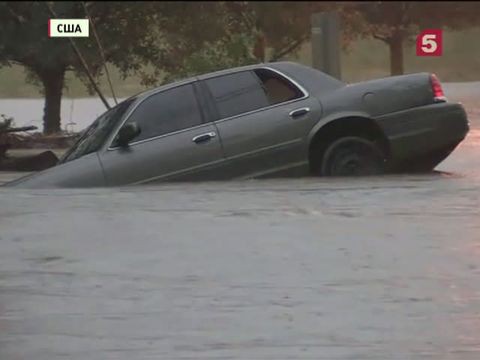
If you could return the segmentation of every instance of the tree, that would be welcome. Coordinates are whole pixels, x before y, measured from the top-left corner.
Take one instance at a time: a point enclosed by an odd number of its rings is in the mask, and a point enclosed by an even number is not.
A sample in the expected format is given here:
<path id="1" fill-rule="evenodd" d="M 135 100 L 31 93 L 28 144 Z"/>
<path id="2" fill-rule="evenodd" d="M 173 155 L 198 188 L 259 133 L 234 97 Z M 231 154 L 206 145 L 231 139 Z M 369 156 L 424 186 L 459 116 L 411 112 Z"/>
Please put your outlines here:
<path id="1" fill-rule="evenodd" d="M 318 2 L 278 2 L 274 1 L 260 2 L 233 2 L 227 3 L 227 8 L 237 19 L 237 23 L 244 33 L 250 33 L 255 39 L 253 46 L 252 52 L 256 59 L 261 62 L 276 61 L 285 56 L 294 53 L 310 38 L 311 27 L 310 22 L 311 14 L 315 12 L 331 10 L 337 7 L 334 3 Z"/>
<path id="2" fill-rule="evenodd" d="M 173 80 L 224 68 L 243 65 L 255 61 L 250 52 L 252 41 L 251 34 L 239 26 L 239 19 L 229 12 L 226 2 L 200 2 L 161 2 L 155 3 L 156 22 L 158 26 L 155 30 L 155 36 L 158 40 L 159 51 L 156 52 L 156 58 L 151 61 L 154 66 L 154 71 L 148 74 L 141 71 L 144 83 L 148 85 L 169 82 Z M 162 16 L 162 14 L 169 14 L 169 16 Z"/>
<path id="3" fill-rule="evenodd" d="M 176 24 L 177 37 L 184 39 L 175 45 L 175 63 L 169 66 L 165 64 L 166 59 L 157 62 L 157 70 L 149 79 L 150 85 L 157 82 L 162 72 L 164 82 L 180 77 L 184 77 L 235 66 L 245 65 L 253 63 L 275 61 L 295 53 L 306 42 L 310 39 L 311 29 L 311 15 L 316 12 L 342 10 L 337 2 L 263 2 L 234 1 L 213 3 L 205 2 L 192 2 L 182 3 L 185 19 L 180 26 Z M 344 25 L 342 41 L 344 45 L 349 44 L 358 34 L 357 30 L 359 19 L 356 13 L 341 12 L 340 15 Z M 207 37 L 202 33 L 207 24 L 213 36 Z M 192 29 L 192 33 L 188 34 L 182 28 L 186 23 Z M 195 14 L 208 14 L 206 20 Z M 164 23 L 162 29 L 170 29 L 169 25 Z M 211 18 L 215 18 L 215 24 L 211 23 Z M 202 28 L 202 32 L 198 32 L 198 28 Z"/>
<path id="4" fill-rule="evenodd" d="M 51 6 L 57 18 L 85 18 L 87 9 L 101 41 L 103 57 L 94 37 L 75 39 L 75 44 L 85 59 L 91 74 L 97 81 L 103 70 L 105 61 L 117 67 L 123 75 L 140 74 L 145 85 L 158 82 L 159 78 L 178 76 L 198 69 L 205 69 L 217 66 L 242 64 L 248 56 L 244 50 L 249 37 L 237 32 L 235 19 L 225 11 L 225 3 L 219 2 L 49 2 L 0 2 L 0 66 L 19 64 L 26 68 L 30 80 L 42 87 L 45 95 L 44 122 L 44 133 L 60 132 L 60 106 L 66 71 L 73 71 L 84 83 L 92 91 L 92 83 L 88 81 L 85 70 L 67 38 L 48 38 L 47 23 L 52 16 L 47 5 Z M 216 64 L 208 61 L 213 57 L 217 58 Z M 153 73 L 145 71 L 149 67 L 154 69 Z M 218 59 L 229 59 L 223 62 Z"/>
<path id="5" fill-rule="evenodd" d="M 365 22 L 359 28 L 359 33 L 364 37 L 372 37 L 387 44 L 390 52 L 390 69 L 391 75 L 404 74 L 404 56 L 403 47 L 405 43 L 413 41 L 422 29 L 430 28 L 453 29 L 457 30 L 469 27 L 476 24 L 480 11 L 478 4 L 471 2 L 404 2 L 377 1 L 373 2 L 344 3 L 343 12 L 358 12 L 363 18 Z"/>
<path id="6" fill-rule="evenodd" d="M 0 65 L 20 64 L 26 68 L 30 80 L 42 86 L 45 97 L 45 103 L 43 120 L 44 132 L 48 134 L 60 131 L 60 106 L 66 71 L 73 71 L 86 82 L 86 73 L 67 38 L 48 38 L 48 19 L 52 18 L 46 2 L 0 2 L 0 20 L 2 24 L 0 28 Z M 94 19 L 101 32 L 107 60 L 121 65 L 123 70 L 139 67 L 139 62 L 149 54 L 148 29 L 144 25 L 150 14 L 148 4 L 111 2 L 112 3 L 50 2 L 58 18 L 85 18 L 85 6 L 89 6 Z M 97 77 L 101 74 L 103 61 L 94 38 L 80 38 L 75 41 L 85 58 L 92 74 Z M 136 22 L 136 26 L 129 25 Z"/>

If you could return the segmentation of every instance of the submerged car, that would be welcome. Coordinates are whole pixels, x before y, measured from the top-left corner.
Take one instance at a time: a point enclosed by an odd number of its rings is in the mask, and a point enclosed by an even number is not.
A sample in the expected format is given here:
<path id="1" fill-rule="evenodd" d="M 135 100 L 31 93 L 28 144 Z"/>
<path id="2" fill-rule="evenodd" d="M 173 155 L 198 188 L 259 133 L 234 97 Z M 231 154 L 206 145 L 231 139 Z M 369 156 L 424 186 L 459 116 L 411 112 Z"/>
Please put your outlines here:
<path id="1" fill-rule="evenodd" d="M 169 84 L 129 98 L 103 114 L 92 123 L 73 146 L 54 167 L 6 184 L 17 187 L 95 187 L 153 183 L 161 181 L 183 181 L 311 175 L 326 176 L 369 175 L 387 172 L 406 172 L 429 171 L 446 158 L 465 137 L 469 129 L 466 114 L 461 104 L 447 102 L 440 83 L 434 74 L 422 73 L 391 77 L 352 84 L 347 84 L 317 70 L 291 62 L 277 62 L 236 68 L 212 73 Z"/>

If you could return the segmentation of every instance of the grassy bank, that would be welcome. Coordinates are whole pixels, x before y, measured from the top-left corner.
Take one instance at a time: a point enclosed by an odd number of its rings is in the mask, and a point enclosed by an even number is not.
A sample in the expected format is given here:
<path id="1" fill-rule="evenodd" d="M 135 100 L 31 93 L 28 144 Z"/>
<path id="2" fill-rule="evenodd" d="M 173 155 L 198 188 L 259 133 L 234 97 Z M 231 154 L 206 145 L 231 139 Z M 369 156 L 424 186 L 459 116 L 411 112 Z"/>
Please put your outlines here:
<path id="1" fill-rule="evenodd" d="M 480 29 L 476 28 L 468 31 L 456 32 L 444 32 L 444 53 L 442 57 L 416 57 L 415 52 L 415 44 L 409 44 L 405 45 L 405 71 L 409 73 L 425 71 L 437 73 L 442 81 L 448 81 L 452 82 L 480 80 Z M 377 40 L 362 40 L 353 44 L 350 50 L 342 53 L 342 73 L 344 81 L 353 82 L 389 75 L 389 57 L 388 50 L 385 44 Z M 26 78 L 22 67 L 18 66 L 0 68 L 0 98 L 43 97 L 37 86 L 26 83 Z M 145 90 L 137 76 L 131 76 L 124 80 L 112 66 L 110 70 L 113 84 L 118 97 L 125 97 Z M 83 84 L 69 72 L 66 79 L 67 86 L 64 95 L 73 98 L 89 96 Z M 311 44 L 305 44 L 296 56 L 292 56 L 289 59 L 311 66 Z M 106 95 L 111 96 L 105 77 L 101 81 L 101 87 Z"/>

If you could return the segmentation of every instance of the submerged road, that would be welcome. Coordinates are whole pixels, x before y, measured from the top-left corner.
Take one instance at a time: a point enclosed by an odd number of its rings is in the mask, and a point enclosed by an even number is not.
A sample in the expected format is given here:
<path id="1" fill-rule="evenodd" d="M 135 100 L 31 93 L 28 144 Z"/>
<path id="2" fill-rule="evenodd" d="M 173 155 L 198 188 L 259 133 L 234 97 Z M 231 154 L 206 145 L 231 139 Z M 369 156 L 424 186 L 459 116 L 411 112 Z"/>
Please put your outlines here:
<path id="1" fill-rule="evenodd" d="M 457 97 L 465 101 L 473 126 L 467 140 L 438 168 L 442 173 L 426 175 L 408 175 L 353 179 L 301 179 L 183 184 L 117 189 L 61 190 L 0 189 L 0 360 L 167 359 L 394 359 L 476 360 L 480 359 L 480 114 L 475 105 L 475 92 L 458 90 Z"/>

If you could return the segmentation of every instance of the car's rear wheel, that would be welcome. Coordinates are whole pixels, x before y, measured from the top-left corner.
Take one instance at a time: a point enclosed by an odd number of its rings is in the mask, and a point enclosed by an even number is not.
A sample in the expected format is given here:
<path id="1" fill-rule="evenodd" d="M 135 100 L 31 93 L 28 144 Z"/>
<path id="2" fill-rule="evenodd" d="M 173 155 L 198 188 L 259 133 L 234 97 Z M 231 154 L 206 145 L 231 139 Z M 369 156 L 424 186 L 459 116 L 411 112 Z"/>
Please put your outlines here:
<path id="1" fill-rule="evenodd" d="M 363 176 L 381 174 L 385 172 L 385 157 L 382 151 L 372 142 L 364 138 L 352 136 L 346 136 L 338 139 L 332 142 L 326 149 L 323 155 L 321 165 L 321 175 L 326 176 Z"/>

